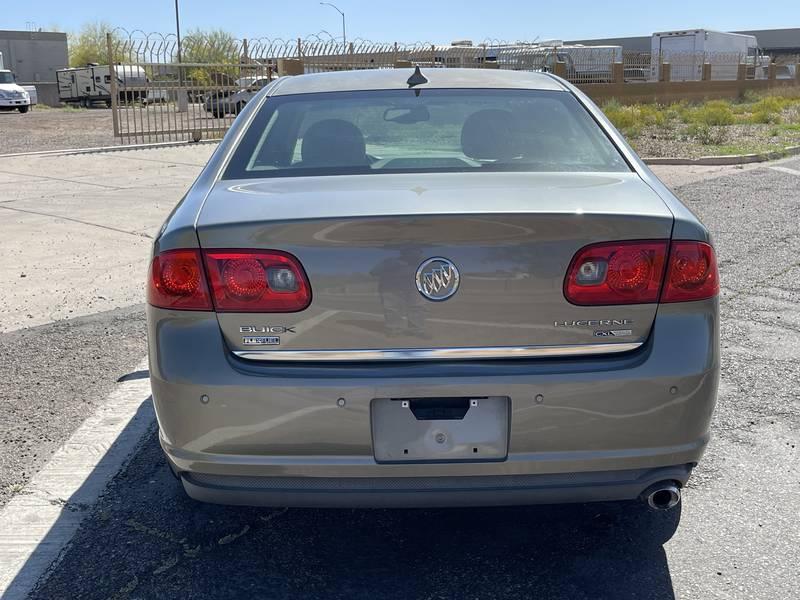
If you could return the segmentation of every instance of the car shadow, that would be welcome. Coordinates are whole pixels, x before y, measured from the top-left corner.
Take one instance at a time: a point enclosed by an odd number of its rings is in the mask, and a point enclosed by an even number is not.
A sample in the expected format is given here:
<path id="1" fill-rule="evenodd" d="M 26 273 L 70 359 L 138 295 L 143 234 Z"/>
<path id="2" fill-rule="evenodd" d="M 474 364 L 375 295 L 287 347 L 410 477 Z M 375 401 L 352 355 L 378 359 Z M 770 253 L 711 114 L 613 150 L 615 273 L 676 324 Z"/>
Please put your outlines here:
<path id="1" fill-rule="evenodd" d="M 638 502 L 497 508 L 372 510 L 354 509 L 273 509 L 215 506 L 190 500 L 164 464 L 154 425 L 137 453 L 111 483 L 47 578 L 42 581 L 30 598 L 78 597 L 83 598 L 377 598 L 381 600 L 419 598 L 547 598 L 674 599 L 672 583 L 663 544 L 673 536 L 680 519 L 680 511 L 653 512 Z"/>

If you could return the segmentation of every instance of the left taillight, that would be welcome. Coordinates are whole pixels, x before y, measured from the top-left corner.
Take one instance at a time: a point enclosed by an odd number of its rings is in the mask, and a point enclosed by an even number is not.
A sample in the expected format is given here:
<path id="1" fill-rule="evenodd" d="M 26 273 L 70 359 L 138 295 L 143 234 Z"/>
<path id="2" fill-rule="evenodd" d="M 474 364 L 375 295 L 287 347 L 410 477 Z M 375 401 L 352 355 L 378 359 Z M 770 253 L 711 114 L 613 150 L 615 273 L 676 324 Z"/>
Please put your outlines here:
<path id="1" fill-rule="evenodd" d="M 148 279 L 147 298 L 149 304 L 159 308 L 183 310 L 209 311 L 213 310 L 210 294 L 204 273 L 200 251 L 196 249 L 179 249 L 161 252 L 153 258 Z"/>
<path id="2" fill-rule="evenodd" d="M 228 312 L 298 312 L 308 307 L 311 301 L 311 288 L 305 272 L 297 258 L 285 252 L 270 250 L 212 250 L 181 249 L 162 252 L 153 258 L 150 269 L 147 297 L 151 305 L 165 309 Z"/>
<path id="3" fill-rule="evenodd" d="M 262 312 L 267 313 L 290 312 L 298 312 L 308 307 L 311 301 L 311 288 L 307 277 L 298 259 L 291 254 L 274 250 L 251 250 L 204 250 L 203 254 L 207 270 L 214 306 L 217 312 Z"/>

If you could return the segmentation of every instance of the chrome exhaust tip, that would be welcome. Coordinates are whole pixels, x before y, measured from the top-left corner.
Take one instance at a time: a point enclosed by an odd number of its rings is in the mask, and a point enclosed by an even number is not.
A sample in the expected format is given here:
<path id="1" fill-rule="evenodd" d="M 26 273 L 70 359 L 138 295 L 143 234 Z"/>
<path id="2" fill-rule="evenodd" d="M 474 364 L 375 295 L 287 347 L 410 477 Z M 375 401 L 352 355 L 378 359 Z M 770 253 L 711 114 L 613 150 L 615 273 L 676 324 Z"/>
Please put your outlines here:
<path id="1" fill-rule="evenodd" d="M 653 485 L 643 493 L 643 498 L 652 509 L 657 510 L 669 510 L 678 504 L 681 499 L 681 491 L 679 487 L 672 482 L 662 482 Z"/>

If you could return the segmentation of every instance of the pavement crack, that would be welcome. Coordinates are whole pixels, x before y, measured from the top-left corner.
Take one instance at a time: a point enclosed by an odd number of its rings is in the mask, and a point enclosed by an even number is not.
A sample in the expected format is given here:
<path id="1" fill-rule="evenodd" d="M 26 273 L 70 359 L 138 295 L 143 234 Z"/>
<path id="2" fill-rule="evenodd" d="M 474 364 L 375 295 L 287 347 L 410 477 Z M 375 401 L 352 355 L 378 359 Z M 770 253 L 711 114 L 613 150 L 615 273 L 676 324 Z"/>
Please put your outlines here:
<path id="1" fill-rule="evenodd" d="M 123 600 L 129 597 L 131 593 L 137 588 L 139 584 L 139 580 L 137 576 L 134 576 L 128 583 L 119 590 L 112 596 L 111 595 L 110 600 Z"/>
<path id="2" fill-rule="evenodd" d="M 241 531 L 224 536 L 218 540 L 218 545 L 225 545 L 229 544 L 246 534 L 250 530 L 250 526 L 246 524 Z"/>
<path id="3" fill-rule="evenodd" d="M 776 278 L 788 273 L 794 269 L 800 267 L 800 261 L 793 263 L 778 271 L 771 274 L 764 278 L 757 281 L 746 290 L 734 291 L 728 296 L 720 300 L 720 306 L 727 306 L 733 301 L 747 294 L 760 295 L 753 292 L 757 289 L 763 288 L 765 284 Z"/>
<path id="4" fill-rule="evenodd" d="M 174 567 L 179 563 L 180 559 L 178 555 L 172 555 L 153 571 L 153 575 L 159 575 Z"/>
<path id="5" fill-rule="evenodd" d="M 5 170 L 0 170 L 0 173 L 12 175 L 35 177 L 40 179 L 85 185 L 103 188 L 106 189 L 118 190 L 123 189 L 118 186 L 113 186 L 109 185 L 83 181 L 75 179 L 56 177 L 48 176 L 39 174 L 34 175 Z"/>
<path id="6" fill-rule="evenodd" d="M 124 234 L 148 239 L 152 239 L 151 235 L 144 233 L 134 232 L 121 229 L 110 226 L 94 223 L 70 217 L 43 212 L 17 208 L 4 205 L 0 205 L 0 209 L 23 213 L 32 214 L 62 220 L 68 221 L 99 228 Z"/>
<path id="7" fill-rule="evenodd" d="M 161 539 L 169 541 L 182 546 L 186 543 L 186 538 L 178 538 L 169 532 L 157 529 L 144 524 L 134 519 L 129 519 L 124 523 L 138 532 L 142 533 Z"/>
<path id="8" fill-rule="evenodd" d="M 278 511 L 271 513 L 268 515 L 259 517 L 260 520 L 266 523 L 268 523 L 274 519 L 279 517 L 285 514 L 289 509 L 289 507 L 284 507 Z"/>

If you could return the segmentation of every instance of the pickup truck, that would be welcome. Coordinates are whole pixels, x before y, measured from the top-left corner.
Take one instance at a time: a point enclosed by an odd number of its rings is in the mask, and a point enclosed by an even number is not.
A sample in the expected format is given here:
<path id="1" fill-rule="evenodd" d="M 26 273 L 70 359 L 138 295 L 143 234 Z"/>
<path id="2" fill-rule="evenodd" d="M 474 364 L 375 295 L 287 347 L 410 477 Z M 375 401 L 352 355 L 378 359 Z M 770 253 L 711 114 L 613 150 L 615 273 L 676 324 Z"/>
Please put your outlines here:
<path id="1" fill-rule="evenodd" d="M 21 113 L 27 113 L 31 106 L 31 100 L 29 92 L 16 83 L 15 75 L 9 70 L 5 69 L 0 69 L 0 110 L 4 111 L 17 110 Z"/>

